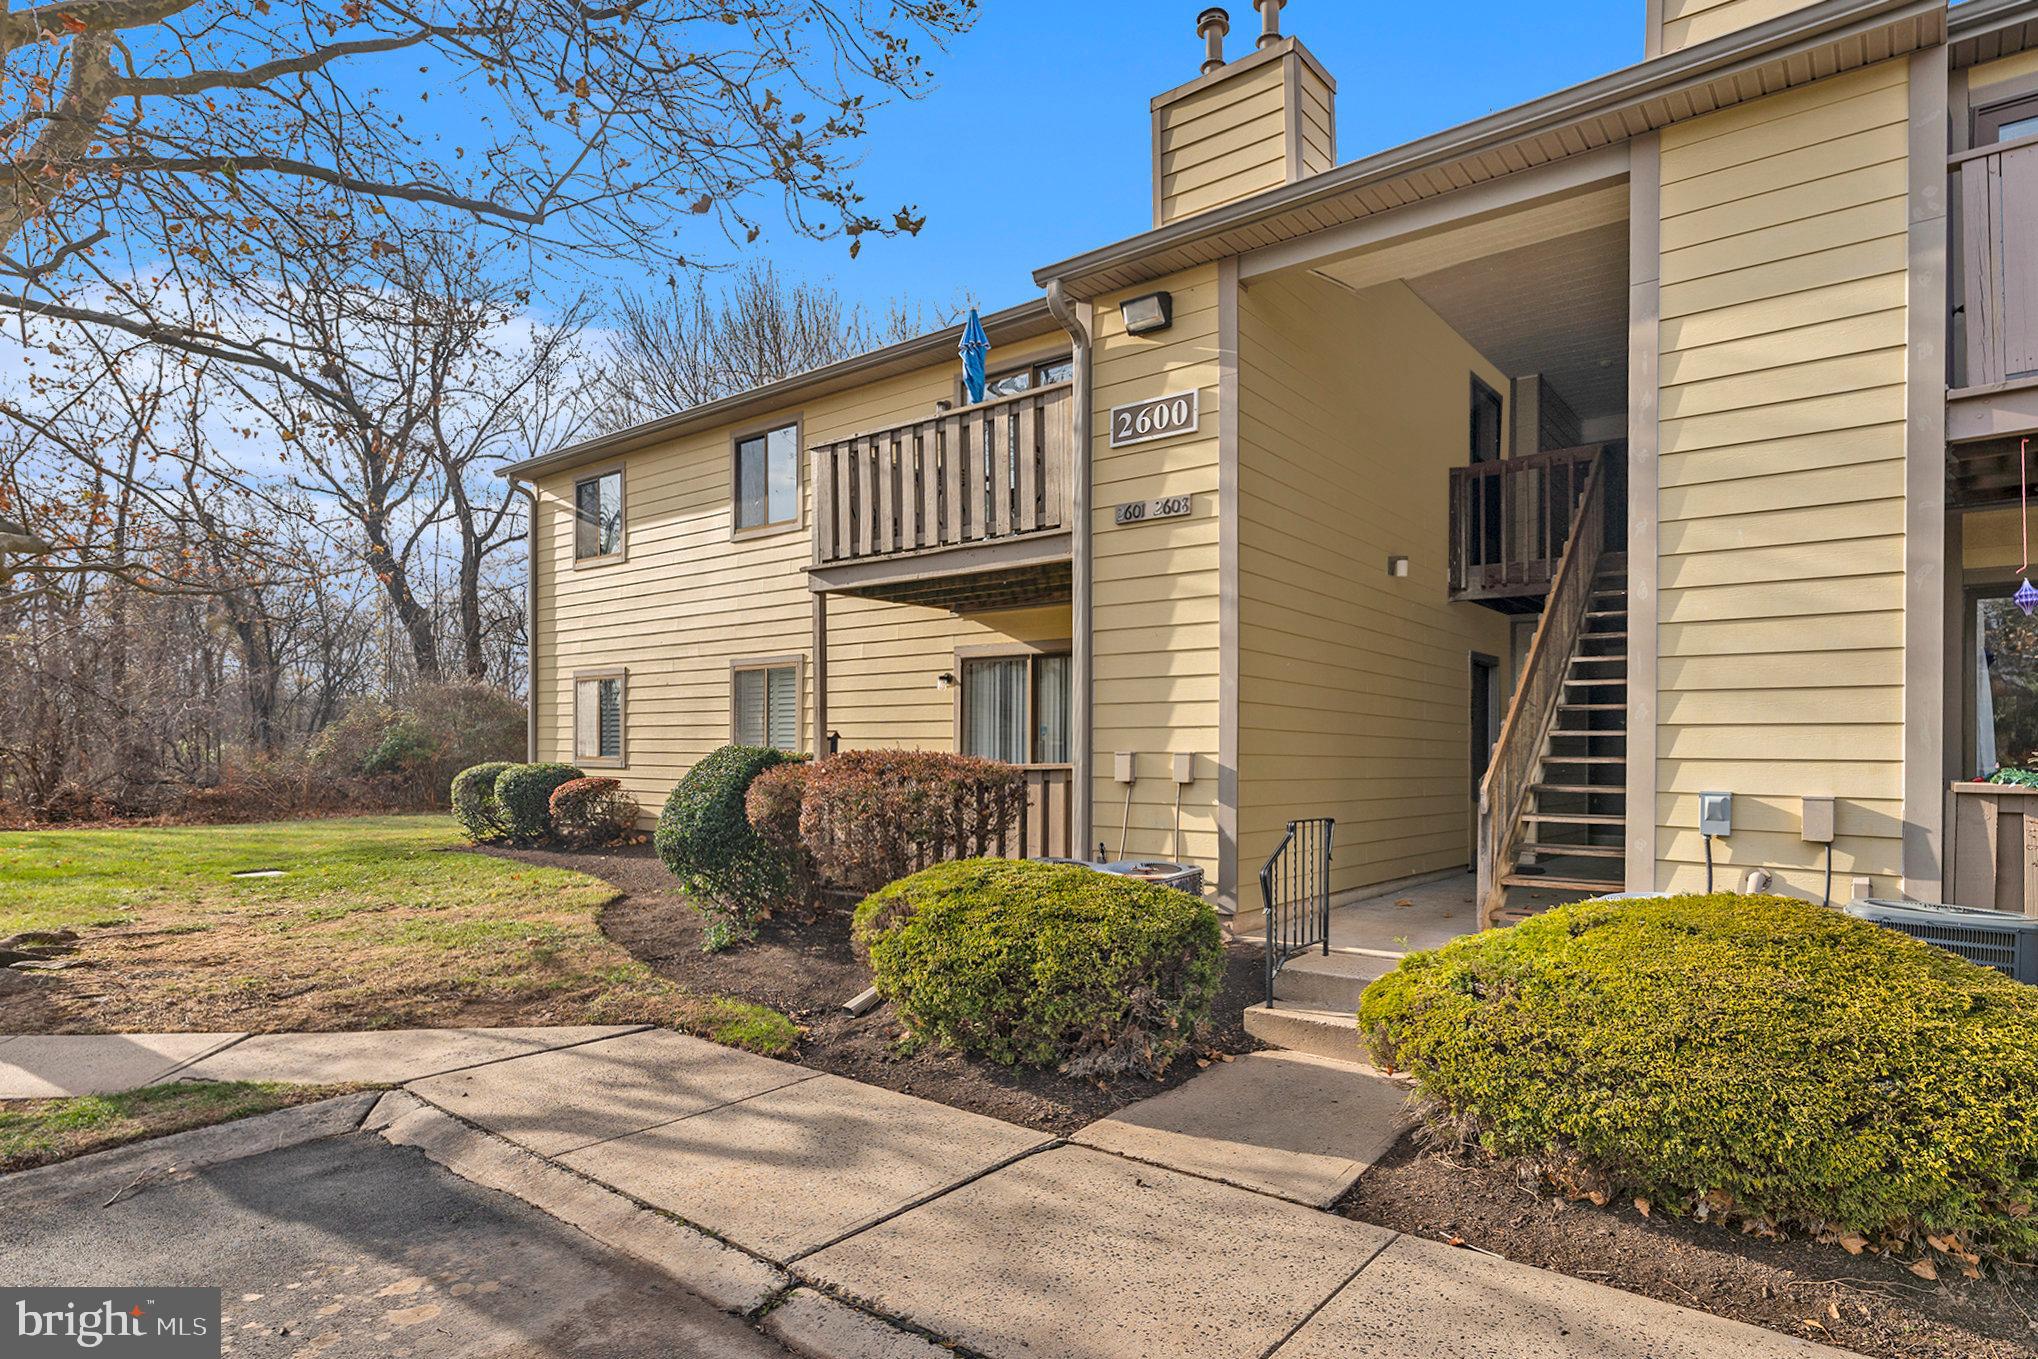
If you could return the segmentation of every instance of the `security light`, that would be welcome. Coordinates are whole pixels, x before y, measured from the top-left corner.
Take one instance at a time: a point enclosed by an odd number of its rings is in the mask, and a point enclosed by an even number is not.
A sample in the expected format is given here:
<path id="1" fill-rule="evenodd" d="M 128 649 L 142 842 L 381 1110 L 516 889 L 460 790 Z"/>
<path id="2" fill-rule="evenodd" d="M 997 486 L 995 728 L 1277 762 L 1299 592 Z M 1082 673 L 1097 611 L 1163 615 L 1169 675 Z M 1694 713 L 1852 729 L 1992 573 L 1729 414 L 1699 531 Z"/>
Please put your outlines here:
<path id="1" fill-rule="evenodd" d="M 1163 331 L 1172 326 L 1172 294 L 1162 291 L 1128 300 L 1121 304 L 1121 311 L 1127 334 L 1138 336 Z"/>

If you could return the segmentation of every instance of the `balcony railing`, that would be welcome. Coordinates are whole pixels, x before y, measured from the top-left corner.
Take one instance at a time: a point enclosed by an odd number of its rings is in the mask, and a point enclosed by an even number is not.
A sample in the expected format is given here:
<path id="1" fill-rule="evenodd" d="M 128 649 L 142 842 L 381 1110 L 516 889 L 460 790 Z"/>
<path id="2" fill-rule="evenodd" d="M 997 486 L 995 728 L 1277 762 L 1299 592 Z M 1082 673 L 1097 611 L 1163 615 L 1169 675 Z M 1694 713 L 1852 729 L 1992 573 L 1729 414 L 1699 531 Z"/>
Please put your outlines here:
<path id="1" fill-rule="evenodd" d="M 1066 530 L 1072 518 L 1073 385 L 1062 382 L 812 449 L 816 508 L 815 565 L 832 566 L 983 544 Z"/>
<path id="2" fill-rule="evenodd" d="M 1951 158 L 1960 205 L 1957 246 L 1963 265 L 1961 304 L 1964 315 L 1964 363 L 1956 381 L 1961 388 L 1985 387 L 2038 376 L 2038 136 L 1976 149 Z"/>
<path id="3" fill-rule="evenodd" d="M 1587 485 L 1589 474 L 1605 445 L 1545 452 L 1451 469 L 1449 589 L 1451 598 L 1535 611 L 1550 590 Z"/>

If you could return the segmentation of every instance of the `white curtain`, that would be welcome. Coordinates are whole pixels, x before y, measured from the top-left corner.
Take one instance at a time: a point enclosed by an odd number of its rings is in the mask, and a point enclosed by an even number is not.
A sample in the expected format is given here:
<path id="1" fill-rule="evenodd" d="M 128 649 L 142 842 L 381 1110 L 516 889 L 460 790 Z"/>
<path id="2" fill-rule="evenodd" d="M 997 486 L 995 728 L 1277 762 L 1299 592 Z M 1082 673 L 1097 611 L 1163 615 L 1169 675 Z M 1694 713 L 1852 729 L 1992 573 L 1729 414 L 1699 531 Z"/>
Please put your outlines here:
<path id="1" fill-rule="evenodd" d="M 1065 764 L 1070 762 L 1070 658 L 1066 656 L 1044 656 L 1037 662 L 1035 703 L 1036 715 L 1036 736 L 1035 761 L 1044 764 Z"/>
<path id="2" fill-rule="evenodd" d="M 1029 660 L 1021 658 L 966 661 L 963 672 L 964 754 L 1016 764 L 1027 762 L 1027 685 Z"/>
<path id="3" fill-rule="evenodd" d="M 1977 776 L 1985 778 L 1999 768 L 1996 735 L 1996 725 L 1987 635 L 1988 627 L 1988 606 L 1985 602 L 1977 611 L 1976 642 L 1977 647 L 1976 664 L 1977 688 L 1975 699 L 1977 756 Z"/>

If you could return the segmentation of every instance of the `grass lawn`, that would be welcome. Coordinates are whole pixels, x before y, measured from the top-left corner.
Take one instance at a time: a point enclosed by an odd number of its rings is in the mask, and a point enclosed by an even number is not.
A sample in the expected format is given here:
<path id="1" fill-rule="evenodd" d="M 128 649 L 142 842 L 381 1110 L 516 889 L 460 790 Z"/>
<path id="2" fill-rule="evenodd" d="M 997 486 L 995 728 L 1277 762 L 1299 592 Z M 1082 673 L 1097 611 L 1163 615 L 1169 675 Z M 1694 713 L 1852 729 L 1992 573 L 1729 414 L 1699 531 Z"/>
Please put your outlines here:
<path id="1" fill-rule="evenodd" d="M 365 1087 L 251 1082 L 164 1084 L 110 1096 L 88 1096 L 0 1103 L 0 1175 L 60 1161 L 148 1138 L 154 1138 L 338 1096 Z"/>
<path id="2" fill-rule="evenodd" d="M 691 993 L 659 977 L 599 932 L 598 912 L 620 894 L 611 884 L 582 874 L 468 853 L 450 817 L 402 816 L 232 826 L 0 833 L 0 936 L 31 930 L 76 929 L 85 967 L 31 980 L 0 994 L 0 1032 L 270 1031 L 601 1023 L 656 1023 L 769 1054 L 789 1051 L 796 1035 L 790 1020 L 763 1006 Z M 280 878 L 235 878 L 236 872 L 282 870 Z"/>

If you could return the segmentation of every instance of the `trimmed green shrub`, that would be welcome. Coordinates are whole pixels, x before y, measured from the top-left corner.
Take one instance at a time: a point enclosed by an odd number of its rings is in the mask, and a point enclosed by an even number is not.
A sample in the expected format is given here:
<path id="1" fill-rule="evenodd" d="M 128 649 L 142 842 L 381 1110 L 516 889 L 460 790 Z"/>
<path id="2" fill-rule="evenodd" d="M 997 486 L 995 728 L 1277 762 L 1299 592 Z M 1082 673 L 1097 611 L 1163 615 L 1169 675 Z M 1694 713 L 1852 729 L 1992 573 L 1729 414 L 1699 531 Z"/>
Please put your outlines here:
<path id="1" fill-rule="evenodd" d="M 896 1005 L 915 1035 L 1008 1064 L 1060 1067 L 1071 1075 L 1160 1074 L 1193 1042 L 1219 987 L 1223 969 L 1221 930 L 1214 910 L 1197 896 L 1072 865 L 979 860 L 937 866 L 893 884 L 865 901 L 855 913 L 855 941 L 868 957 L 877 989 Z"/>
<path id="2" fill-rule="evenodd" d="M 1798 1230 L 1859 1247 L 1899 1248 L 1925 1239 L 1971 1272 L 1985 1255 L 2038 1258 L 2038 990 L 1892 931 L 1794 899 L 1722 894 L 1571 906 L 1411 957 L 1365 992 L 1358 1017 L 1375 1058 L 1409 1072 L 1442 1118 L 1494 1155 L 1532 1158 L 1559 1183 L 1597 1198 L 1638 1196 L 1667 1212 L 1738 1221 L 1755 1231 Z"/>
<path id="3" fill-rule="evenodd" d="M 1023 808 L 1026 794 L 1025 771 L 1003 763 L 946 753 L 905 751 L 859 751 L 840 754 L 815 765 L 806 782 L 800 823 L 802 838 L 823 879 L 834 886 L 867 893 L 931 865 L 1000 853 Z"/>
<path id="4" fill-rule="evenodd" d="M 476 765 L 464 770 L 452 780 L 450 798 L 453 813 L 470 841 L 478 844 L 491 843 L 507 837 L 508 827 L 502 808 L 495 795 L 495 783 L 503 772 L 513 767 L 512 762 L 496 761 Z"/>
<path id="5" fill-rule="evenodd" d="M 697 762 L 674 789 L 660 815 L 654 835 L 656 851 L 708 922 L 705 944 L 712 952 L 750 937 L 758 918 L 788 898 L 791 876 L 787 862 L 753 831 L 746 813 L 746 795 L 753 780 L 767 770 L 805 758 L 781 750 L 730 745 L 718 749 Z"/>
<path id="6" fill-rule="evenodd" d="M 550 794 L 549 811 L 554 834 L 562 843 L 577 847 L 594 847 L 613 843 L 635 829 L 640 813 L 639 804 L 623 789 L 619 780 L 607 777 L 586 777 L 563 782 Z"/>
<path id="7" fill-rule="evenodd" d="M 810 912 L 819 905 L 822 885 L 819 871 L 801 836 L 801 814 L 809 777 L 817 766 L 807 761 L 782 764 L 764 771 L 751 782 L 745 798 L 746 818 L 761 842 L 784 862 L 787 870 L 788 898 Z"/>
<path id="8" fill-rule="evenodd" d="M 586 777 L 583 771 L 574 766 L 560 763 L 512 764 L 497 777 L 494 800 L 500 805 L 508 839 L 527 845 L 544 843 L 553 837 L 554 832 L 550 814 L 550 800 L 553 792 L 562 785 Z"/>

